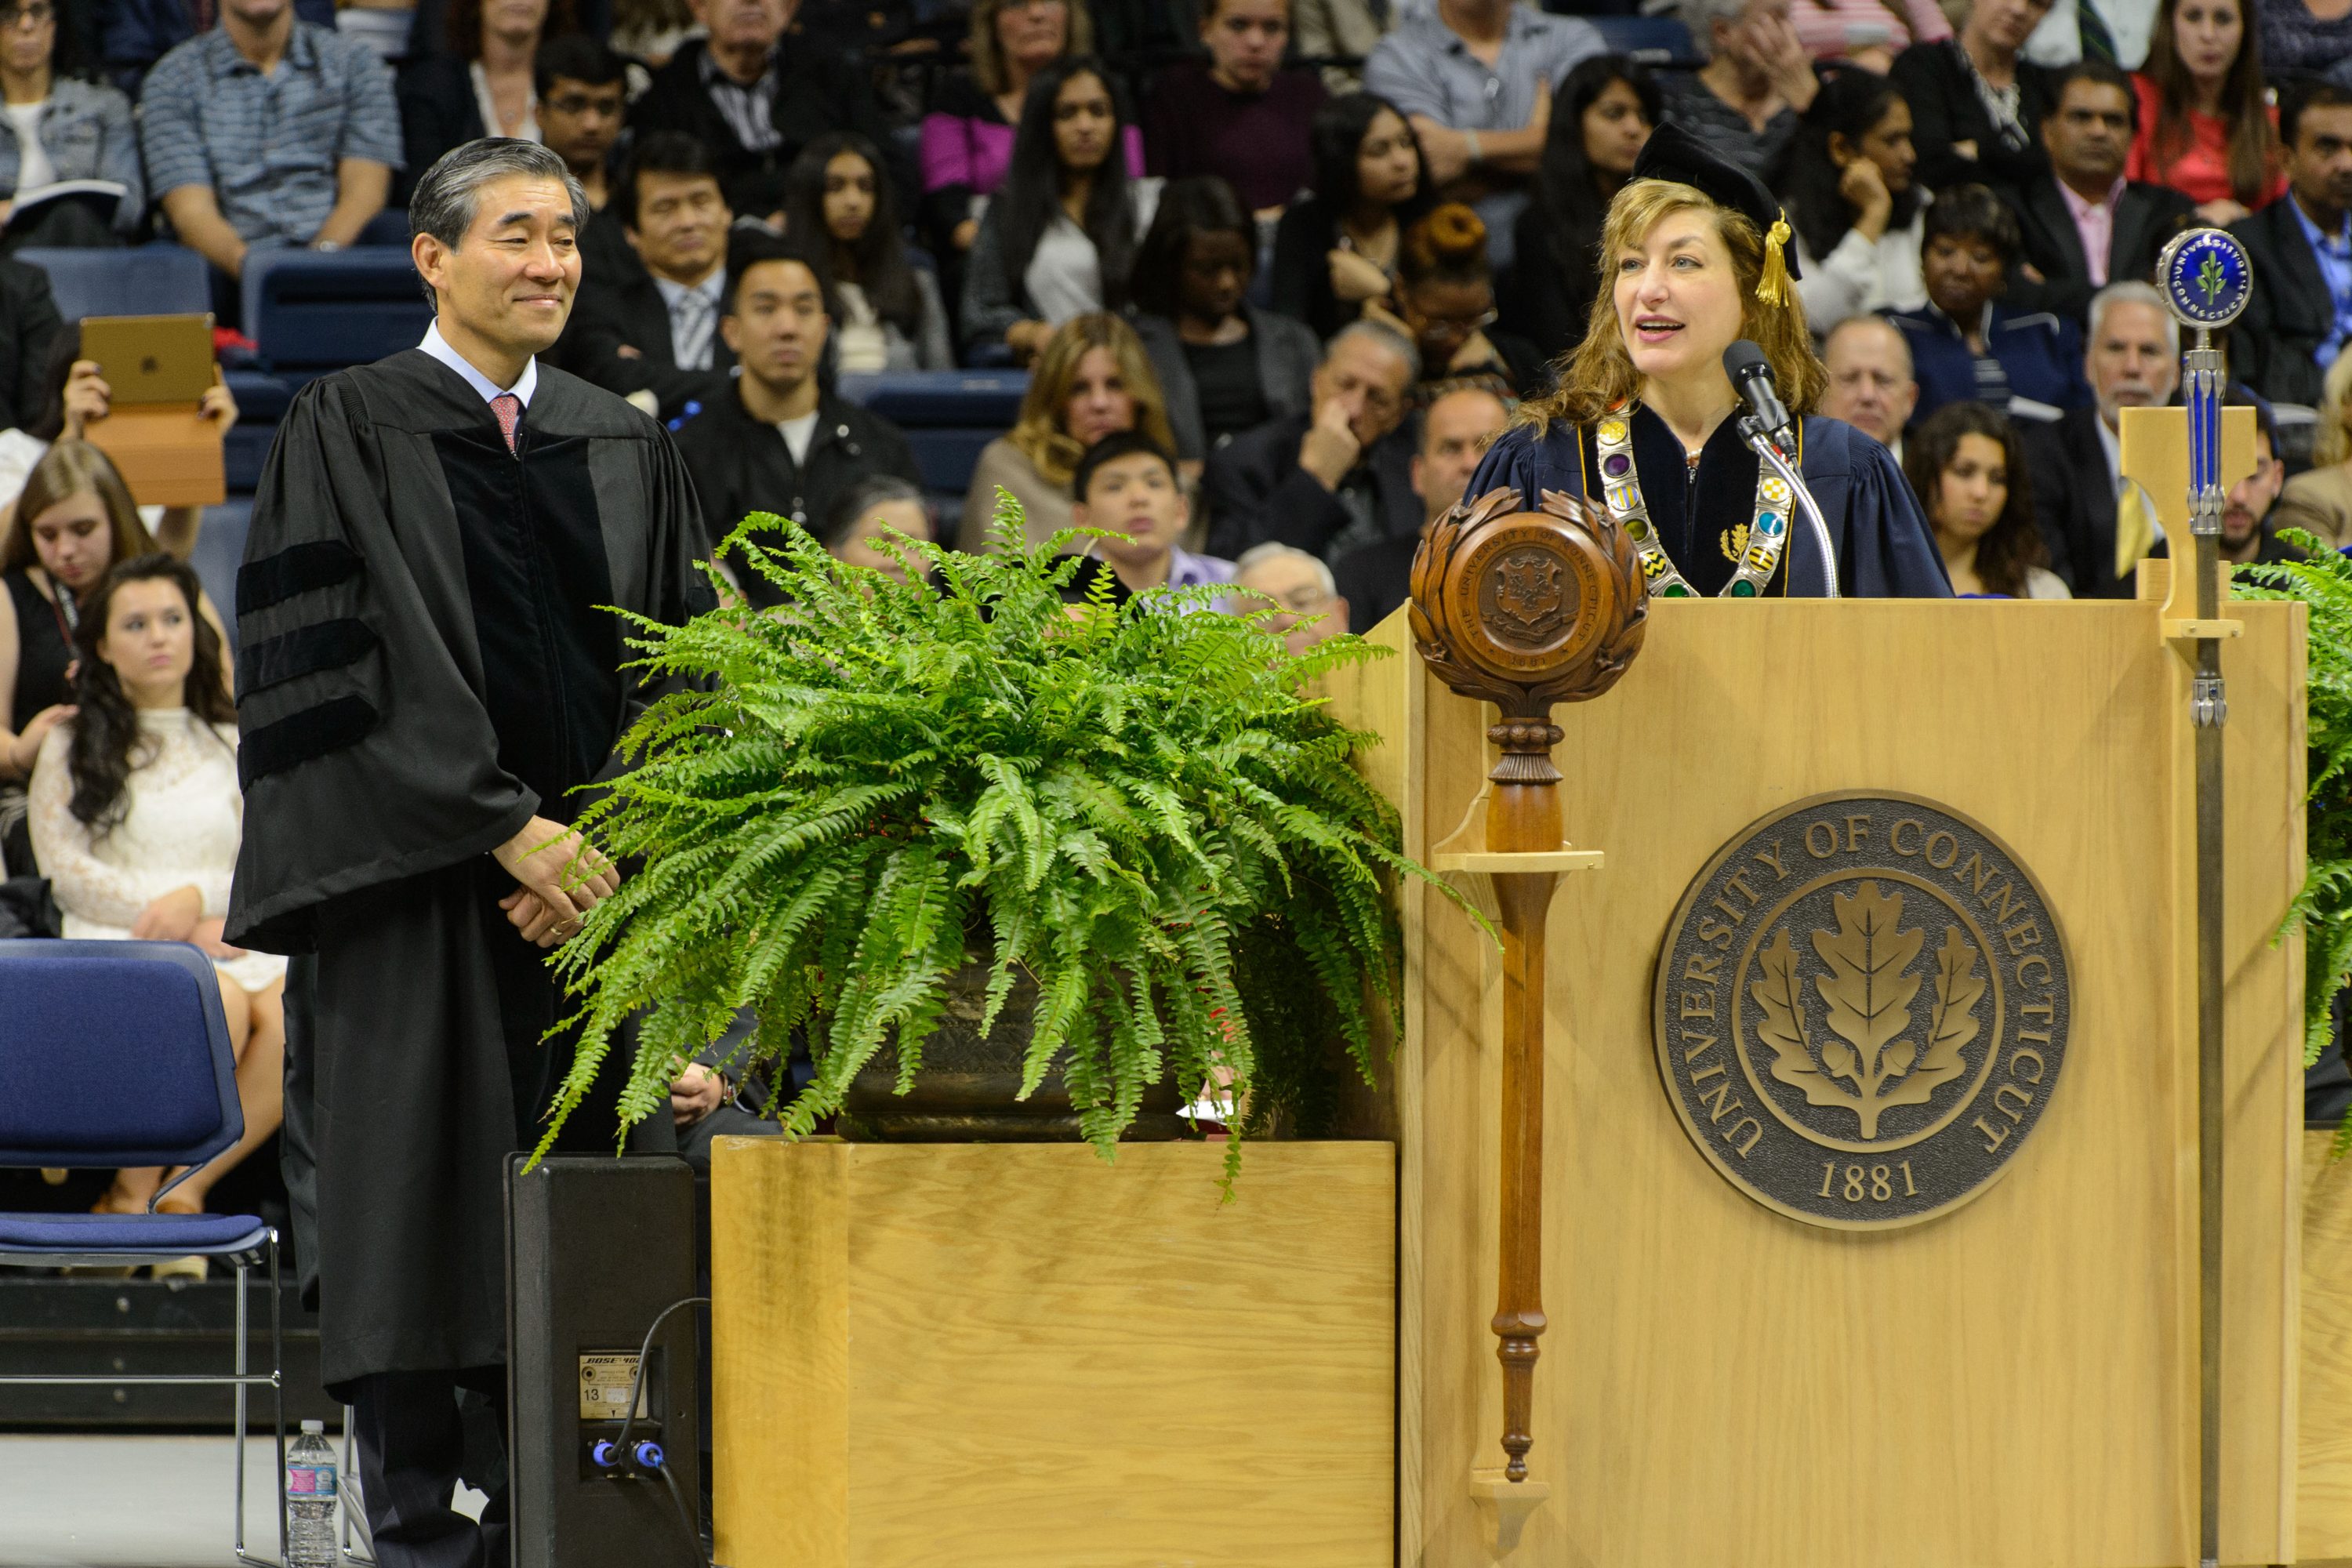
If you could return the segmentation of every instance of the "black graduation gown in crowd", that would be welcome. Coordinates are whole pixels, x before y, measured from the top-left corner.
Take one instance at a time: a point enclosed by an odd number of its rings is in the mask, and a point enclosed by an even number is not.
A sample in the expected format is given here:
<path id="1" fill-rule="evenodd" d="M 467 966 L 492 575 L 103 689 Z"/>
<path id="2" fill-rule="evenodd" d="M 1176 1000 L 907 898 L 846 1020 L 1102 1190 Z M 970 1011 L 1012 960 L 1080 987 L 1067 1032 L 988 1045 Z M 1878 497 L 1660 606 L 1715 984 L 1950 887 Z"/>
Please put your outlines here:
<path id="1" fill-rule="evenodd" d="M 489 407 L 457 373 L 418 351 L 316 381 L 296 397 L 269 455 L 238 580 L 240 767 L 246 822 L 226 922 L 232 942 L 299 956 L 289 979 L 288 1169 L 305 1284 L 319 1292 L 322 1381 L 331 1388 L 370 1373 L 489 1368 L 505 1361 L 503 1160 L 535 1139 L 538 1113 L 571 1054 L 538 1037 L 567 1011 L 540 952 L 521 941 L 495 902 L 514 886 L 488 855 L 535 816 L 569 820 L 646 695 L 619 672 L 625 655 L 614 605 L 674 624 L 712 603 L 696 563 L 708 552 L 694 490 L 665 431 L 620 400 L 544 363 L 510 454 Z M 590 1105 L 574 1116 L 566 1146 L 610 1150 L 615 1135 L 612 1107 Z"/>
<path id="2" fill-rule="evenodd" d="M 1809 416 L 1802 420 L 1798 467 L 1825 517 L 1837 559 L 1839 592 L 1849 597 L 1951 597 L 1948 576 L 1912 490 L 1891 455 L 1876 441 L 1841 420 Z M 1696 593 L 1712 596 L 1727 586 L 1737 567 L 1736 533 L 1752 521 L 1759 460 L 1741 440 L 1735 417 L 1724 420 L 1704 447 L 1695 484 L 1689 480 L 1684 447 L 1662 419 L 1638 404 L 1633 415 L 1632 445 L 1644 500 L 1660 542 Z M 1587 497 L 1597 509 L 1603 502 L 1594 432 L 1554 421 L 1540 437 L 1527 426 L 1512 428 L 1495 442 L 1466 488 L 1465 500 L 1507 485 L 1531 507 L 1547 489 Z M 1822 596 L 1827 578 L 1810 526 L 1801 515 L 1790 521 L 1790 542 L 1766 594 Z"/>

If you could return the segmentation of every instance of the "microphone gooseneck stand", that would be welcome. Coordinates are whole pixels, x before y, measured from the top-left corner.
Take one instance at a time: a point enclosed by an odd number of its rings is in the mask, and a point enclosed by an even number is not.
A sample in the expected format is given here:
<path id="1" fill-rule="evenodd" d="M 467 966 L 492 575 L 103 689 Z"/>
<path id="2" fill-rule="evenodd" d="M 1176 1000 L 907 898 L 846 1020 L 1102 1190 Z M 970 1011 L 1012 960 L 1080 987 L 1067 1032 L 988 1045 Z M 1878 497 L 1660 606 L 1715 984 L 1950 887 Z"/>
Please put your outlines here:
<path id="1" fill-rule="evenodd" d="M 1738 426 L 1744 439 L 1759 459 L 1788 483 L 1823 558 L 1825 572 L 1823 597 L 1833 599 L 1841 597 L 1838 583 L 1838 563 L 1825 518 L 1797 468 L 1787 458 L 1774 432 L 1758 415 L 1740 415 Z M 1793 559 L 1789 569 L 1793 575 Z"/>

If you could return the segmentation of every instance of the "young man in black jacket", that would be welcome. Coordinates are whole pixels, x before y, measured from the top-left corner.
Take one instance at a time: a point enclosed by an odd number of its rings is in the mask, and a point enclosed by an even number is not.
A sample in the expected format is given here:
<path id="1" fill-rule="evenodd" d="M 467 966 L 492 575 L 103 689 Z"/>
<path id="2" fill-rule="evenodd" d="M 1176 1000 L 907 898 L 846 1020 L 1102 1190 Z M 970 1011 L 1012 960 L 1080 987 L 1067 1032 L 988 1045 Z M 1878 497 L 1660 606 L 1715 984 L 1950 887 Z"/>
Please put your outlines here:
<path id="1" fill-rule="evenodd" d="M 829 517 L 838 498 L 858 480 L 879 474 L 920 482 L 904 435 L 884 419 L 821 388 L 818 374 L 827 339 L 829 314 L 819 274 L 805 258 L 779 240 L 739 241 L 730 269 L 726 307 L 719 328 L 741 367 L 731 395 L 719 397 L 677 430 L 677 444 L 694 482 L 713 540 L 724 539 L 749 511 L 770 510 L 813 530 Z M 730 567 L 751 603 L 765 606 L 782 598 L 772 583 L 739 561 Z"/>

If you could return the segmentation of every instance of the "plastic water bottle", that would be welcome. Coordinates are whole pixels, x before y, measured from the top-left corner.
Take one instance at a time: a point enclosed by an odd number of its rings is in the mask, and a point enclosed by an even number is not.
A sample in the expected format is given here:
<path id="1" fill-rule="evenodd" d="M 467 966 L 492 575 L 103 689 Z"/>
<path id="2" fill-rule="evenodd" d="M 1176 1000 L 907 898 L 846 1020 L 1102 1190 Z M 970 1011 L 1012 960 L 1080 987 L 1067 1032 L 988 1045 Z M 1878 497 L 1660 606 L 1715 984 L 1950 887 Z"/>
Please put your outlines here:
<path id="1" fill-rule="evenodd" d="M 288 1539 L 286 1568 L 336 1568 L 339 1554 L 336 1537 L 337 1469 L 335 1455 L 325 1437 L 322 1421 L 304 1420 L 299 1440 L 289 1452 L 287 1461 Z"/>

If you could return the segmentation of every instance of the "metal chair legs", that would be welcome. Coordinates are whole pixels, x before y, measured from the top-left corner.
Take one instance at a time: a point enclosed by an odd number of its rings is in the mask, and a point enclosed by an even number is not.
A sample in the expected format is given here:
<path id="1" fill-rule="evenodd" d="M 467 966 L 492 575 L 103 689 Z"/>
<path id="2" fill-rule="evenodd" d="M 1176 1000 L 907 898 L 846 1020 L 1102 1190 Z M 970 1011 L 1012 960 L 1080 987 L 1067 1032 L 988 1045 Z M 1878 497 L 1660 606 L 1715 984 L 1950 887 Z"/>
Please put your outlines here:
<path id="1" fill-rule="evenodd" d="M 257 1556 L 247 1550 L 245 1535 L 245 1509 L 248 1421 L 247 1385 L 249 1350 L 248 1289 L 252 1260 L 241 1257 L 236 1260 L 235 1405 L 236 1476 L 233 1550 L 238 1560 L 256 1568 L 284 1568 L 289 1553 L 289 1519 L 285 1466 L 287 1445 L 283 1387 L 284 1369 L 278 1235 L 272 1228 L 268 1242 L 271 1365 L 268 1380 L 273 1394 L 278 1481 L 278 1554 L 275 1558 Z"/>

